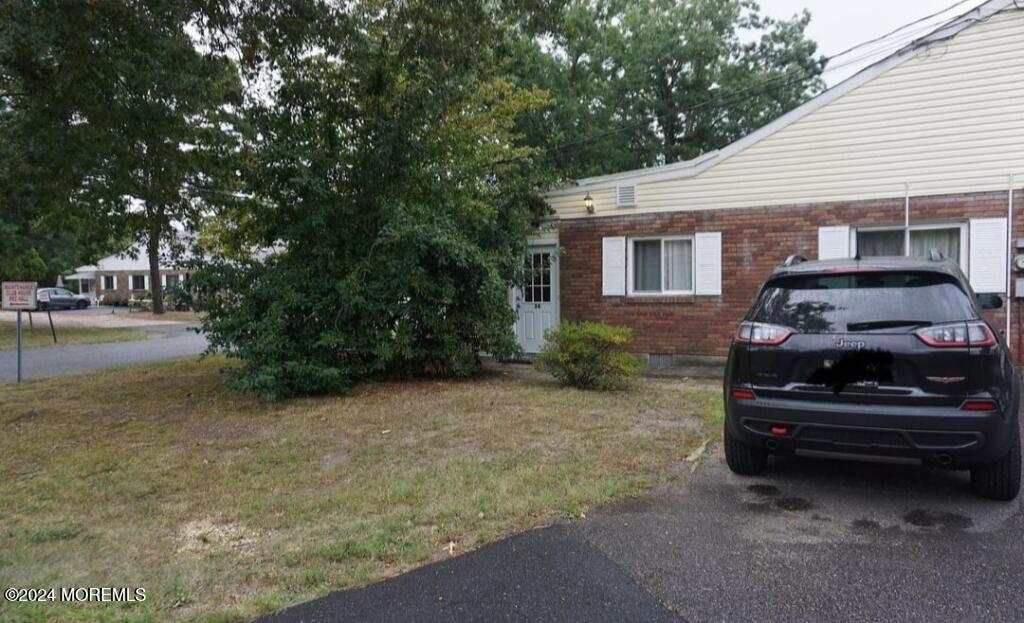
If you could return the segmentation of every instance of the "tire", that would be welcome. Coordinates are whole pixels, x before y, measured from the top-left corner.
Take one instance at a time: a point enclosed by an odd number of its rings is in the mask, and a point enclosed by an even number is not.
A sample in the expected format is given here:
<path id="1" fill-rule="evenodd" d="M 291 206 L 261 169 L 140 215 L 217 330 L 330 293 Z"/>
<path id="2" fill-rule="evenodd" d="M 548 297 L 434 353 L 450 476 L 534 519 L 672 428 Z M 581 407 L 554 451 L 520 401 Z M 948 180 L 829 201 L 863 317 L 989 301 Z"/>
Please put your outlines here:
<path id="1" fill-rule="evenodd" d="M 768 451 L 763 448 L 749 446 L 736 439 L 730 432 L 727 423 L 724 428 L 724 447 L 727 464 L 731 471 L 740 475 L 758 475 L 765 470 L 767 463 Z"/>
<path id="2" fill-rule="evenodd" d="M 1012 436 L 1011 445 L 1006 455 L 997 461 L 987 464 L 972 466 L 971 471 L 971 489 L 978 496 L 990 499 L 1005 501 L 1013 500 L 1019 494 L 1021 482 L 1021 443 L 1019 427 L 1019 423 L 1012 428 Z"/>
<path id="3" fill-rule="evenodd" d="M 42 303 L 38 303 L 38 307 L 39 311 L 46 311 L 48 308 L 48 303 L 44 302 L 40 302 Z"/>
<path id="4" fill-rule="evenodd" d="M 76 304 L 75 308 L 80 310 L 85 309 L 88 307 L 88 303 L 85 301 L 78 301 Z"/>

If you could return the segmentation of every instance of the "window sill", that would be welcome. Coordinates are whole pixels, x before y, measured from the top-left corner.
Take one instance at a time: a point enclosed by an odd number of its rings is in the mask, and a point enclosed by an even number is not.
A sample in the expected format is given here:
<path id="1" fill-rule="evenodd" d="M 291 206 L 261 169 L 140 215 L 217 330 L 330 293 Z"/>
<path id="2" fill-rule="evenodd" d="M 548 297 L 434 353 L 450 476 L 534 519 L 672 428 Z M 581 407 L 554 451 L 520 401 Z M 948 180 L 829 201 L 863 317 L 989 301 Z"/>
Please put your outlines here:
<path id="1" fill-rule="evenodd" d="M 630 303 L 643 304 L 686 304 L 696 302 L 697 297 L 693 294 L 677 295 L 660 295 L 654 294 L 650 295 L 636 294 L 625 296 L 625 300 Z"/>

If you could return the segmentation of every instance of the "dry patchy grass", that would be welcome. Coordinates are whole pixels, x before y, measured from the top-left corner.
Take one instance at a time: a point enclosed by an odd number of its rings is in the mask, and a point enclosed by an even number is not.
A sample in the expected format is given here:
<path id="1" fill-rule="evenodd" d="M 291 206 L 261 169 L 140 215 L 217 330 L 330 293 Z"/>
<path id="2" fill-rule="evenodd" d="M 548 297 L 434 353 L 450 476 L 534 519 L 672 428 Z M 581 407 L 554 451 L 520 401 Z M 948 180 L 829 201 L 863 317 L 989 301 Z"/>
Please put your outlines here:
<path id="1" fill-rule="evenodd" d="M 666 466 L 685 458 L 705 434 L 705 422 L 720 418 L 719 390 L 668 381 L 646 381 L 627 393 L 592 393 L 563 388 L 534 375 L 489 373 L 471 381 L 395 383 L 362 386 L 351 396 L 264 403 L 225 392 L 220 375 L 226 361 L 214 358 L 201 362 L 178 362 L 0 387 L 0 583 L 5 586 L 142 586 L 148 590 L 145 603 L 129 605 L 0 604 L 0 619 L 20 621 L 86 621 L 241 620 L 340 588 L 363 584 L 493 540 L 514 531 L 580 515 L 590 506 L 641 493 L 663 476 Z"/>
<path id="2" fill-rule="evenodd" d="M 71 326 L 57 326 L 57 345 L 82 344 L 128 341 L 146 339 L 148 335 L 142 332 L 119 328 L 102 328 Z M 42 322 L 38 316 L 35 320 L 34 329 L 30 329 L 27 317 L 23 319 L 23 346 L 27 348 L 54 346 L 51 331 L 46 317 L 42 314 Z M 0 321 L 0 351 L 16 349 L 16 323 Z"/>

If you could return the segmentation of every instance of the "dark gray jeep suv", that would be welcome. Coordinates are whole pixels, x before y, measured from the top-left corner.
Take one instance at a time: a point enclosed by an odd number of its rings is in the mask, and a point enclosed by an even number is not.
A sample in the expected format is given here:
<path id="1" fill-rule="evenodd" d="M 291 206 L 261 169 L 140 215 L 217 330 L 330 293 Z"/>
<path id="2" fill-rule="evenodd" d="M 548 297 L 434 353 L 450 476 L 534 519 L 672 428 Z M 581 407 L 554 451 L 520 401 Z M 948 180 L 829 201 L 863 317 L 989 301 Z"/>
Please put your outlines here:
<path id="1" fill-rule="evenodd" d="M 970 469 L 973 492 L 988 498 L 1010 500 L 1019 493 L 1021 473 L 1021 445 L 1018 416 L 1020 380 L 1000 333 L 983 317 L 982 308 L 998 308 L 1002 303 L 998 297 L 974 294 L 960 268 L 936 255 L 933 261 L 902 258 L 884 258 L 808 261 L 794 255 L 770 275 L 737 333 L 729 354 L 725 383 L 726 418 L 724 443 L 727 462 L 733 472 L 750 475 L 764 471 L 769 453 L 803 452 L 817 455 L 902 457 L 951 468 Z"/>

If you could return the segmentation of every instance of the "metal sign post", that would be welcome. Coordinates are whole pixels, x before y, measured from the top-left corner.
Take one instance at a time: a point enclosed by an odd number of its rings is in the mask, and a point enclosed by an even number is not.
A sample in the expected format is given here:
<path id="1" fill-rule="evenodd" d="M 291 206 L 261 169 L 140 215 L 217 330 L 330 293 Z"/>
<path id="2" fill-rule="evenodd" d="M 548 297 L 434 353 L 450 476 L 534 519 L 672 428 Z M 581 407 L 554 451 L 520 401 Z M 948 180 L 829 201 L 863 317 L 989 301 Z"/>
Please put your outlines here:
<path id="1" fill-rule="evenodd" d="M 55 345 L 57 342 L 54 325 L 52 319 L 52 311 L 49 305 L 47 304 L 46 308 L 53 341 Z M 37 291 L 37 304 L 44 303 L 49 303 L 50 299 L 50 295 L 48 290 Z M 30 318 L 31 320 L 31 313 Z"/>
<path id="2" fill-rule="evenodd" d="M 0 301 L 0 308 L 8 310 L 13 310 L 17 311 L 16 332 L 17 354 L 17 382 L 22 382 L 22 311 L 30 311 L 36 308 L 36 296 L 37 282 L 1 282 L 0 287 L 2 291 L 2 301 Z"/>
<path id="3" fill-rule="evenodd" d="M 22 310 L 17 310 L 16 333 L 17 365 L 17 383 L 22 382 Z"/>

